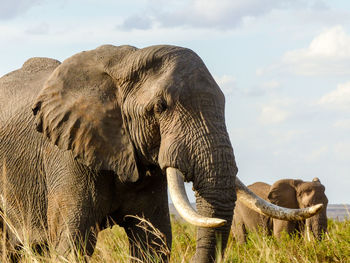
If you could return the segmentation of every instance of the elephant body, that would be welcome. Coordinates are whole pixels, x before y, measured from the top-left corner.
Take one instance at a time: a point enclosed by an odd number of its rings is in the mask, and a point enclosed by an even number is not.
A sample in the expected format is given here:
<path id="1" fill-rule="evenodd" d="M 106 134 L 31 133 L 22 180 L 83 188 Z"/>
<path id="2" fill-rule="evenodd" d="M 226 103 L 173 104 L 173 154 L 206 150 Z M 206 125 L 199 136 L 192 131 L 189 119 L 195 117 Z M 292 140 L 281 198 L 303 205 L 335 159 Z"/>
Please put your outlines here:
<path id="1" fill-rule="evenodd" d="M 55 60 L 43 58 L 34 58 L 26 62 L 21 69 L 4 76 L 1 80 L 0 96 L 1 100 L 0 137 L 0 156 L 5 165 L 5 171 L 1 177 L 1 207 L 7 218 L 15 228 L 21 230 L 16 233 L 8 233 L 11 246 L 15 247 L 20 244 L 20 240 L 25 240 L 29 238 L 29 243 L 40 243 L 48 240 L 56 246 L 58 252 L 64 253 L 71 244 L 68 235 L 73 240 L 80 238 L 77 234 L 86 235 L 88 239 L 87 253 L 91 255 L 96 240 L 93 232 L 107 227 L 109 222 L 115 222 L 124 227 L 129 237 L 133 239 L 130 229 L 135 228 L 134 232 L 138 232 L 135 225 L 139 222 L 134 218 L 125 216 L 138 216 L 147 219 L 167 238 L 166 243 L 170 246 L 171 236 L 166 180 L 160 169 L 149 170 L 149 175 L 136 182 L 123 183 L 113 172 L 105 170 L 95 171 L 76 160 L 71 151 L 65 151 L 60 149 L 35 130 L 34 117 L 32 110 L 33 102 L 43 87 L 44 83 L 60 63 Z M 160 250 L 165 248 L 154 248 Z"/>
<path id="2" fill-rule="evenodd" d="M 279 238 L 284 231 L 289 234 L 296 233 L 303 233 L 307 228 L 319 239 L 323 233 L 327 231 L 327 217 L 326 212 L 328 200 L 325 194 L 325 188 L 321 183 L 318 178 L 314 178 L 312 182 L 290 179 L 283 179 L 275 182 L 272 186 L 266 183 L 257 182 L 247 187 L 261 198 L 279 206 L 295 209 L 308 207 L 315 204 L 322 203 L 323 207 L 319 214 L 305 220 L 297 221 L 289 221 L 272 218 L 258 213 L 247 207 L 238 200 L 235 207 L 233 224 L 232 225 L 232 232 L 236 240 L 241 243 L 246 242 L 247 231 L 253 231 L 260 232 L 269 235 L 273 235 Z"/>
<path id="3" fill-rule="evenodd" d="M 8 246 L 15 248 L 26 240 L 32 243 L 50 243 L 61 254 L 69 252 L 73 243 L 82 245 L 86 239 L 85 253 L 89 255 L 93 253 L 96 241 L 94 232 L 104 229 L 115 222 L 124 228 L 130 241 L 130 252 L 133 257 L 147 261 L 143 256 L 148 249 L 164 261 L 168 261 L 171 245 L 171 232 L 165 171 L 167 167 L 173 167 L 183 172 L 185 181 L 192 181 L 196 194 L 198 212 L 205 216 L 224 218 L 228 223 L 224 226 L 215 229 L 199 228 L 196 254 L 194 260 L 198 262 L 214 262 L 217 238 L 222 239 L 222 249 L 225 248 L 230 228 L 235 200 L 234 182 L 237 171 L 233 151 L 226 129 L 224 118 L 224 96 L 201 60 L 192 50 L 171 46 L 156 46 L 140 49 L 129 46 L 117 46 L 106 45 L 93 50 L 79 53 L 61 63 L 57 60 L 46 58 L 31 58 L 19 69 L 0 78 L 0 164 L 3 168 L 0 178 L 0 208 L 6 219 L 3 223 L 7 224 Z M 149 233 L 139 225 L 140 220 L 134 216 L 144 218 L 159 231 L 165 242 L 159 242 L 158 237 Z"/>

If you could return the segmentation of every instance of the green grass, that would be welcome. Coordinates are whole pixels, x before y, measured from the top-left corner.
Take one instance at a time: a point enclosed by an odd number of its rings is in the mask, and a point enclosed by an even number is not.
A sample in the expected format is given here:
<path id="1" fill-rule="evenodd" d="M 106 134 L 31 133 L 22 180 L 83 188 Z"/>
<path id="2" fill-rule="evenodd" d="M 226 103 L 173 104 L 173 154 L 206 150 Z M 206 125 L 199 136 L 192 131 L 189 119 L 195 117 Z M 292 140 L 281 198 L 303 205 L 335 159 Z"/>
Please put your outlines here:
<path id="1" fill-rule="evenodd" d="M 313 263 L 322 262 L 350 262 L 350 220 L 340 222 L 329 219 L 329 228 L 328 235 L 321 241 L 312 240 L 308 241 L 301 237 L 296 236 L 292 238 L 287 235 L 278 240 L 270 236 L 266 236 L 255 233 L 249 233 L 247 244 L 237 244 L 230 236 L 225 255 L 219 262 L 231 262 L 235 263 L 244 262 L 258 263 L 271 262 L 292 262 L 299 263 L 308 262 Z M 127 237 L 122 228 L 115 226 L 111 229 L 105 230 L 99 233 L 96 249 L 91 259 L 91 263 L 104 262 L 108 263 L 117 262 L 129 262 L 128 245 Z M 171 259 L 172 263 L 190 262 L 191 257 L 194 255 L 196 245 L 195 238 L 196 228 L 186 223 L 180 222 L 172 220 L 173 239 Z M 45 252 L 38 253 L 25 246 L 21 253 L 21 262 L 85 262 L 79 250 L 67 257 L 63 257 L 52 252 L 51 253 Z M 7 261 L 3 256 L 1 262 Z M 160 262 L 156 258 L 153 262 Z"/>
<path id="2" fill-rule="evenodd" d="M 338 221 L 329 220 L 328 236 L 325 236 L 322 241 L 313 240 L 309 241 L 305 240 L 304 237 L 296 236 L 292 238 L 286 235 L 279 240 L 277 240 L 270 236 L 265 236 L 250 232 L 247 244 L 238 244 L 231 240 L 229 241 L 225 257 L 224 262 L 250 262 L 254 263 L 261 262 L 294 262 L 299 263 L 308 262 L 313 263 L 320 262 L 350 262 L 350 221 L 336 222 Z"/>
<path id="3" fill-rule="evenodd" d="M 312 239 L 309 241 L 299 236 L 291 237 L 287 235 L 278 240 L 270 236 L 266 236 L 256 233 L 249 233 L 247 244 L 238 244 L 230 237 L 227 246 L 225 255 L 216 261 L 219 263 L 250 263 L 268 263 L 289 262 L 302 263 L 335 262 L 350 263 L 350 219 L 341 222 L 329 219 L 328 222 L 328 234 L 320 241 Z M 5 223 L 5 228 L 12 231 L 23 244 L 21 250 L 17 253 L 20 262 L 51 263 L 69 262 L 74 263 L 86 262 L 82 252 L 77 248 L 72 249 L 72 253 L 67 256 L 58 255 L 52 245 L 48 244 L 46 248 L 39 251 L 35 250 L 29 243 L 30 238 L 28 233 L 18 233 L 11 222 L 4 213 L 0 211 L 0 215 Z M 112 229 L 108 229 L 99 233 L 95 251 L 90 261 L 92 263 L 96 263 L 129 262 L 130 258 L 128 251 L 128 241 L 123 229 L 115 225 Z M 189 224 L 172 219 L 172 227 L 173 237 L 171 259 L 171 263 L 185 263 L 190 261 L 195 252 L 196 244 L 195 240 L 196 234 L 196 228 Z M 13 249 L 8 246 L 3 234 L 0 231 L 0 249 L 1 253 L 0 262 L 4 263 L 9 262 L 9 251 Z M 3 164 L 2 175 L 4 176 L 3 181 L 6 181 L 6 168 Z M 159 233 L 152 231 L 156 236 L 161 237 Z M 156 263 L 160 260 L 156 258 L 152 262 Z M 164 253 L 169 253 L 169 251 L 161 251 Z M 141 220 L 147 226 L 147 222 Z"/>
<path id="4" fill-rule="evenodd" d="M 301 237 L 296 236 L 292 238 L 286 235 L 282 239 L 278 240 L 270 236 L 265 236 L 250 232 L 247 244 L 238 244 L 230 237 L 224 258 L 219 262 L 249 262 L 253 263 L 264 262 L 294 262 L 299 263 L 308 262 L 313 263 L 322 262 L 350 262 L 350 220 L 339 222 L 330 219 L 328 237 L 327 236 L 321 241 L 312 240 L 308 241 Z M 128 249 L 126 237 L 121 228 L 115 227 L 111 230 L 105 231 L 100 234 L 96 252 L 93 256 L 93 262 L 128 262 Z M 185 223 L 172 220 L 173 238 L 171 262 L 176 263 L 185 262 L 189 262 L 195 251 L 195 227 Z"/>

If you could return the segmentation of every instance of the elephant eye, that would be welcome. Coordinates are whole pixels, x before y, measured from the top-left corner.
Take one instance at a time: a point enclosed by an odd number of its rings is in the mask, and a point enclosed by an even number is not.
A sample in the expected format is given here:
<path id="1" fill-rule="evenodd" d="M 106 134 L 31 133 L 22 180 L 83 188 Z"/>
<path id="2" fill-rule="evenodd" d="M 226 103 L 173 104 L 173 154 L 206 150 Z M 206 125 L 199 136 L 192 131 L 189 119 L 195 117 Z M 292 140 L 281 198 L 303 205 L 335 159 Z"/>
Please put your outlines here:
<path id="1" fill-rule="evenodd" d="M 164 100 L 160 100 L 162 101 L 157 102 L 154 107 L 154 110 L 155 114 L 160 114 L 164 112 L 167 108 L 167 105 L 165 101 Z"/>

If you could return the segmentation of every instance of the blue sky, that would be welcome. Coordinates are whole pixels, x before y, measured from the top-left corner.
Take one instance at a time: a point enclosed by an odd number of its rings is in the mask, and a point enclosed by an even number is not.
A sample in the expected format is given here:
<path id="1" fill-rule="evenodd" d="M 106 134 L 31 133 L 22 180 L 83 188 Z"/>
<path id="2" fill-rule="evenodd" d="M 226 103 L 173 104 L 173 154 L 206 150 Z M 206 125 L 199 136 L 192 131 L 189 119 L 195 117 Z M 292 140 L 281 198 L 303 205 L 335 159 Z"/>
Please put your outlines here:
<path id="1" fill-rule="evenodd" d="M 350 203 L 350 1 L 342 0 L 323 1 L 319 0 L 177 0 L 134 0 L 124 1 L 102 0 L 3 0 L 0 9 L 0 76 L 20 67 L 24 61 L 33 56 L 44 56 L 63 60 L 80 51 L 91 49 L 103 44 L 130 44 L 140 48 L 157 44 L 168 44 L 184 46 L 193 50 L 202 58 L 226 96 L 226 121 L 239 169 L 239 177 L 247 184 L 259 181 L 271 183 L 282 178 L 299 178 L 310 181 L 317 176 L 325 186 L 330 203 Z"/>

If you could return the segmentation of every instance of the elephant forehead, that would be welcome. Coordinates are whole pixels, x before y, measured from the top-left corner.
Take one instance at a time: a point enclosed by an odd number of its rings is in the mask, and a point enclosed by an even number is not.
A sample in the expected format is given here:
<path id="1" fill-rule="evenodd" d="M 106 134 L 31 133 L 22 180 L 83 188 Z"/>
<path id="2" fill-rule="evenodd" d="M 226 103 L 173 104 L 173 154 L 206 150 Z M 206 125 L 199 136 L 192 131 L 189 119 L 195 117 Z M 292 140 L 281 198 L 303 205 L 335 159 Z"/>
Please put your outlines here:
<path id="1" fill-rule="evenodd" d="M 220 88 L 215 81 L 209 72 L 203 64 L 197 67 L 189 69 L 185 69 L 179 66 L 173 69 L 171 73 L 168 78 L 169 82 L 164 92 L 169 96 L 177 98 L 181 101 L 187 101 L 189 100 L 193 102 L 195 101 L 206 104 L 211 105 L 224 105 L 225 100 L 224 95 Z"/>
<path id="2" fill-rule="evenodd" d="M 310 182 L 306 182 L 308 183 L 304 183 L 302 187 L 299 187 L 298 192 L 299 197 L 303 199 L 302 203 L 308 204 L 311 202 L 321 202 L 325 204 L 329 201 L 328 200 L 325 194 L 325 188 L 322 184 L 318 184 Z"/>
<path id="3" fill-rule="evenodd" d="M 300 185 L 299 190 L 302 191 L 311 191 L 311 190 L 324 192 L 325 188 L 321 183 L 317 182 L 304 182 L 304 183 Z"/>
<path id="4" fill-rule="evenodd" d="M 140 88 L 132 90 L 132 99 L 135 100 L 142 105 L 153 103 L 156 99 L 164 98 L 168 106 L 180 103 L 186 108 L 191 105 L 197 107 L 207 107 L 224 108 L 225 99 L 223 94 L 219 87 L 206 68 L 201 67 L 188 69 L 179 65 L 172 64 L 159 70 L 156 72 L 151 72 L 137 84 Z"/>

